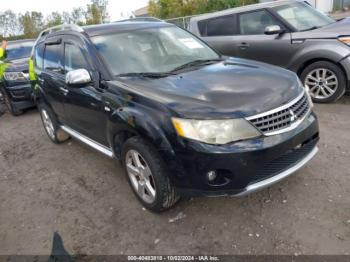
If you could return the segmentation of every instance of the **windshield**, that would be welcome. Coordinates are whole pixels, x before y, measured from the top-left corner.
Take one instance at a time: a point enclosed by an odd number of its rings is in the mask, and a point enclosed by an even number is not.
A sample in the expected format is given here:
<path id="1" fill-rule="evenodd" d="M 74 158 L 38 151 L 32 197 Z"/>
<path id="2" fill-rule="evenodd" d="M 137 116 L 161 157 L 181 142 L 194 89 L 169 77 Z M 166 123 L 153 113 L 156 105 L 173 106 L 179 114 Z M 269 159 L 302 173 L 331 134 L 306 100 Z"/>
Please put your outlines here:
<path id="1" fill-rule="evenodd" d="M 218 59 L 220 56 L 205 44 L 184 30 L 173 26 L 169 27 L 149 28 L 93 37 L 92 40 L 98 51 L 102 56 L 115 76 L 123 74 L 138 73 L 162 73 L 169 72 L 185 64 L 198 60 L 210 60 Z"/>
<path id="2" fill-rule="evenodd" d="M 11 42 L 6 50 L 6 59 L 9 60 L 13 60 L 25 58 L 29 58 L 31 54 L 32 48 L 34 44 L 34 42 L 24 42 L 20 43 L 15 43 L 11 44 Z"/>
<path id="3" fill-rule="evenodd" d="M 334 20 L 305 3 L 295 2 L 297 3 L 292 3 L 280 6 L 273 8 L 277 13 L 280 16 L 296 29 L 299 31 L 304 31 L 318 28 L 335 22 Z"/>

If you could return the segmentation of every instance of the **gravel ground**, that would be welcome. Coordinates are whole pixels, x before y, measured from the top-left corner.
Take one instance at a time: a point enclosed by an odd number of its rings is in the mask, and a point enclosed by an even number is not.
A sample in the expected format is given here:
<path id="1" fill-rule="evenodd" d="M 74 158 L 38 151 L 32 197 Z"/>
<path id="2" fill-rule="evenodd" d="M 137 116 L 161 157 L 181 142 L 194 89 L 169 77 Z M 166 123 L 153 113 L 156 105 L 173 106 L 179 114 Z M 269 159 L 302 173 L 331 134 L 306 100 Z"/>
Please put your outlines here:
<path id="1" fill-rule="evenodd" d="M 173 209 L 165 213 L 158 215 L 145 211 L 137 201 L 128 185 L 123 171 L 118 163 L 73 140 L 65 144 L 58 146 L 51 143 L 45 134 L 37 111 L 33 110 L 20 117 L 13 117 L 7 114 L 0 117 L 0 254 L 51 254 L 53 232 L 58 231 L 68 252 L 74 254 L 206 254 L 350 254 L 350 97 L 346 97 L 336 104 L 315 106 L 320 120 L 321 132 L 320 151 L 316 158 L 295 175 L 268 189 L 241 199 L 231 198 L 201 198 L 182 201 Z"/>

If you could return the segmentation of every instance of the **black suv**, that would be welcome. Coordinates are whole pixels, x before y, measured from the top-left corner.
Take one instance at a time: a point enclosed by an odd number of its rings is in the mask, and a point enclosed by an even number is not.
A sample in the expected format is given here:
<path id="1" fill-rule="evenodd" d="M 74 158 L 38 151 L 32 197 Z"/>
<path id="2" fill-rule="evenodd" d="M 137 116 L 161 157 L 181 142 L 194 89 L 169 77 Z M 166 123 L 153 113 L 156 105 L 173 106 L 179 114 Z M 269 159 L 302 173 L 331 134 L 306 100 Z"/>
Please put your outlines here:
<path id="1" fill-rule="evenodd" d="M 24 110 L 35 106 L 35 103 L 34 103 L 31 85 L 29 79 L 29 60 L 33 46 L 34 46 L 34 40 L 19 40 L 17 41 L 10 41 L 7 49 L 6 50 L 6 56 L 5 63 L 7 64 L 0 90 L 4 99 L 5 104 L 12 115 L 17 116 L 23 113 Z"/>
<path id="2" fill-rule="evenodd" d="M 292 174 L 306 164 L 317 152 L 317 143 L 319 139 L 318 121 L 313 111 L 310 97 L 294 73 L 274 66 L 247 60 L 222 57 L 199 39 L 184 30 L 165 22 L 122 22 L 118 23 L 83 27 L 67 25 L 50 29 L 41 33 L 34 50 L 34 65 L 39 88 L 39 108 L 46 132 L 53 142 L 60 143 L 72 136 L 108 156 L 121 160 L 134 193 L 146 208 L 158 212 L 175 205 L 180 196 L 218 196 L 225 195 L 242 196 L 268 186 Z"/>

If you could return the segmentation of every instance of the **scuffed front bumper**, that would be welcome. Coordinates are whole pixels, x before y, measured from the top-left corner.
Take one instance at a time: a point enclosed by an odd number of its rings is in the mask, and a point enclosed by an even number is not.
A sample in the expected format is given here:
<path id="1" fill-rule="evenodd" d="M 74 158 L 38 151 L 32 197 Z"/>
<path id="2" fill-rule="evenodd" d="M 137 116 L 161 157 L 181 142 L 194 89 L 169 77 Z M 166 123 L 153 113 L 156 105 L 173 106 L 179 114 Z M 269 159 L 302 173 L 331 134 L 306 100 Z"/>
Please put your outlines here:
<path id="1" fill-rule="evenodd" d="M 13 106 L 20 110 L 32 107 L 36 106 L 35 105 L 33 98 L 33 93 L 30 82 L 29 81 L 25 82 L 8 81 L 4 81 L 3 86 L 4 90 L 7 94 L 11 101 Z"/>
<path id="2" fill-rule="evenodd" d="M 222 196 L 226 195 L 241 196 L 263 189 L 291 175 L 308 163 L 317 153 L 317 143 L 319 139 L 319 131 L 317 117 L 312 113 L 295 129 L 291 131 L 277 135 L 239 142 L 221 146 L 215 145 L 210 145 L 192 141 L 183 141 L 184 149 L 176 151 L 176 160 L 167 163 L 172 171 L 172 180 L 181 195 L 188 196 Z M 217 184 L 213 184 L 208 181 L 207 172 L 214 170 L 223 178 Z"/>

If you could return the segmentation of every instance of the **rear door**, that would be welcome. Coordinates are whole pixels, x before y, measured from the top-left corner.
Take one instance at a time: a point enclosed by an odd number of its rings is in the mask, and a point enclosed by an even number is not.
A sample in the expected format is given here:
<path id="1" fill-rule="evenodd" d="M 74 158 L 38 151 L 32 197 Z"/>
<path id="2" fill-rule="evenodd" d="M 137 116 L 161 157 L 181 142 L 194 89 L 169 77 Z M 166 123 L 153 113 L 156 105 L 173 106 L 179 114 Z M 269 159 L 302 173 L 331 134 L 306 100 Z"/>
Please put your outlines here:
<path id="1" fill-rule="evenodd" d="M 286 67 L 293 53 L 291 41 L 291 35 L 282 23 L 265 9 L 255 11 L 242 13 L 238 14 L 238 26 L 239 36 L 236 37 L 237 49 L 237 54 L 239 57 L 261 61 L 280 66 Z M 278 25 L 287 31 L 280 35 L 268 35 L 264 34 L 266 26 Z"/>
<path id="2" fill-rule="evenodd" d="M 104 107 L 103 97 L 106 90 L 97 88 L 95 83 L 98 82 L 98 79 L 92 79 L 95 81 L 80 87 L 65 86 L 66 91 L 65 98 L 65 112 L 68 118 L 68 126 L 78 132 L 104 145 L 108 145 L 106 136 L 107 114 Z M 86 52 L 86 47 L 78 37 L 72 36 L 65 36 L 64 41 L 64 71 L 66 75 L 70 71 L 80 69 L 85 69 L 89 72 L 91 77 L 95 75 L 92 62 Z"/>
<path id="3" fill-rule="evenodd" d="M 238 28 L 237 25 L 237 16 L 234 14 L 231 15 L 223 16 L 201 21 L 198 22 L 198 26 L 200 34 L 203 40 L 207 42 L 208 44 L 219 52 L 224 55 L 231 56 L 238 56 L 237 41 Z"/>
<path id="4" fill-rule="evenodd" d="M 43 72 L 38 76 L 38 81 L 44 90 L 47 101 L 52 108 L 61 123 L 64 123 L 66 119 L 63 105 L 64 97 L 62 90 L 65 84 L 65 77 L 63 69 L 63 63 L 62 59 L 63 55 L 63 50 L 62 39 L 59 37 L 54 37 L 49 39 L 45 42 L 44 51 Z"/>

